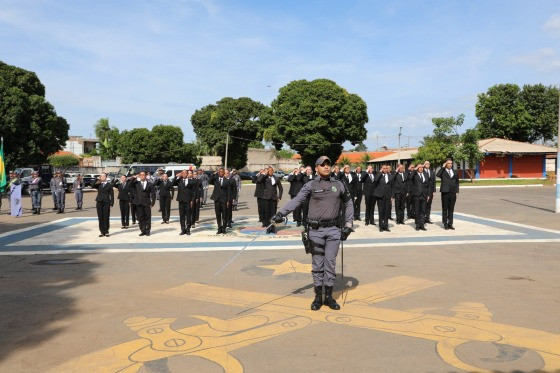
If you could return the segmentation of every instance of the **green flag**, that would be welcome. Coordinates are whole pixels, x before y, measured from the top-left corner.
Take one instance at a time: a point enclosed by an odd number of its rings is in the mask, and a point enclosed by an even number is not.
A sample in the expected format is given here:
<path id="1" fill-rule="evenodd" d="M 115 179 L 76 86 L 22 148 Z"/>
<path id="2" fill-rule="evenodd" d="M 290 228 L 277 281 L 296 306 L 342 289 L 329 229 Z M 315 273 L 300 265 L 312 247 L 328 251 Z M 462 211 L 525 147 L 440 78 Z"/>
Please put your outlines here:
<path id="1" fill-rule="evenodd" d="M 5 163 L 3 147 L 3 138 L 2 138 L 0 146 L 0 192 L 4 192 L 4 190 L 7 184 L 7 179 L 5 169 Z"/>

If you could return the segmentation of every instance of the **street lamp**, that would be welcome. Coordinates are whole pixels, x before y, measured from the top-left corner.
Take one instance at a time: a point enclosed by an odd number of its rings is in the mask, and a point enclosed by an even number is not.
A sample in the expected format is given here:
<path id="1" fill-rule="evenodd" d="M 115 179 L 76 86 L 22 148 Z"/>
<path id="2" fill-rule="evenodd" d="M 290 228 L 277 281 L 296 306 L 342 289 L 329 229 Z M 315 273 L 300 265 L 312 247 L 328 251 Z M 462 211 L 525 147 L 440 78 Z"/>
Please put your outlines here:
<path id="1" fill-rule="evenodd" d="M 401 144 L 400 139 L 401 141 L 402 129 L 402 125 L 399 129 L 398 138 L 398 159 L 397 166 L 401 163 L 400 160 L 400 156 Z"/>

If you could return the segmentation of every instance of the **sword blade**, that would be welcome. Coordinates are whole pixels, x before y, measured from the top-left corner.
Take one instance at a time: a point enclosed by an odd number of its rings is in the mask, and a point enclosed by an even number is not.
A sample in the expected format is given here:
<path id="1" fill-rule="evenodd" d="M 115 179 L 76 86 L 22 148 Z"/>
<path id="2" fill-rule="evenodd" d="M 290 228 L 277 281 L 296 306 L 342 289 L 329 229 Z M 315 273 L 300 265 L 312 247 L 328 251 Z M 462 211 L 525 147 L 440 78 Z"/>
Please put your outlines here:
<path id="1" fill-rule="evenodd" d="M 266 229 L 261 232 L 256 236 L 247 244 L 240 250 L 222 266 L 215 274 L 216 275 L 220 274 L 226 267 L 230 264 L 248 247 L 258 238 L 262 235 L 266 233 L 271 226 L 275 225 L 276 224 L 272 223 Z"/>

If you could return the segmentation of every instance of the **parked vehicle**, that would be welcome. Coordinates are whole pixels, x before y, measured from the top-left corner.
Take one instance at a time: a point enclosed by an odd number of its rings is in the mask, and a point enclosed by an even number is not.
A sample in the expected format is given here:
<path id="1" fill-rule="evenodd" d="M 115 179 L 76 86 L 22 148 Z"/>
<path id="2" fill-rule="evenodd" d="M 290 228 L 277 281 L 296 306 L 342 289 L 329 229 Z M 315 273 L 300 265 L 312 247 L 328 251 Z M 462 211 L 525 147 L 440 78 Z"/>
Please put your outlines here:
<path id="1" fill-rule="evenodd" d="M 274 172 L 274 175 L 281 179 L 282 180 L 287 180 L 288 176 L 286 173 L 280 170 L 278 170 Z"/>
<path id="2" fill-rule="evenodd" d="M 72 172 L 70 173 L 65 173 L 64 175 L 64 179 L 66 183 L 67 187 L 66 188 L 67 192 L 72 193 L 73 191 L 73 184 L 76 179 L 77 175 L 77 173 Z"/>
<path id="3" fill-rule="evenodd" d="M 100 175 L 101 174 L 86 174 L 83 176 L 84 186 L 87 187 L 93 187 L 97 179 Z"/>
<path id="4" fill-rule="evenodd" d="M 54 167 L 50 165 L 36 165 L 23 168 L 16 168 L 15 170 L 20 176 L 23 194 L 29 194 L 28 187 L 31 180 L 31 174 L 33 171 L 37 171 L 42 181 L 42 189 L 50 189 L 50 180 L 52 179 L 54 172 Z"/>
<path id="5" fill-rule="evenodd" d="M 239 172 L 239 175 L 242 180 L 252 180 L 253 174 L 252 172 Z"/>

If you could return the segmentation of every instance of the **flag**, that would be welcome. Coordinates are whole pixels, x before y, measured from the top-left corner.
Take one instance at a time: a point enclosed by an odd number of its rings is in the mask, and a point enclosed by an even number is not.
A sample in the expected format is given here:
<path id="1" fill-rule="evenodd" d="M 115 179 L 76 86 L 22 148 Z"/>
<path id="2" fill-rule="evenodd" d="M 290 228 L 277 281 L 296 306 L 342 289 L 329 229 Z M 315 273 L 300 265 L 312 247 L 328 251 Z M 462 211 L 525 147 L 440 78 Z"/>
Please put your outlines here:
<path id="1" fill-rule="evenodd" d="M 22 215 L 22 205 L 21 184 L 11 184 L 10 198 L 11 216 L 18 217 Z"/>
<path id="2" fill-rule="evenodd" d="M 5 170 L 5 161 L 3 149 L 3 138 L 2 136 L 0 147 L 0 193 L 3 192 L 7 184 L 7 178 Z"/>

